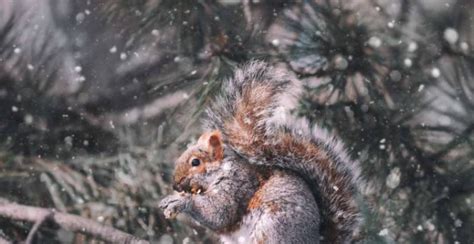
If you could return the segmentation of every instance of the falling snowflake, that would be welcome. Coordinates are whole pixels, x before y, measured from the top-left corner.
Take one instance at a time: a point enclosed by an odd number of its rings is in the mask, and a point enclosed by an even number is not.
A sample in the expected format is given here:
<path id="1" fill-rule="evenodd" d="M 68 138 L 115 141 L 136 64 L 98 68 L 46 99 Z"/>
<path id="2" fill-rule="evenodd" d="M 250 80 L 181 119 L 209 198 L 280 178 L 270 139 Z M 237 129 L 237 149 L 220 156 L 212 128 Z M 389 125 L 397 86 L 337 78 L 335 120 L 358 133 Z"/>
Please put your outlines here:
<path id="1" fill-rule="evenodd" d="M 432 69 L 431 72 L 432 77 L 436 78 L 440 77 L 441 73 L 439 69 L 435 67 L 435 68 Z"/>
<path id="2" fill-rule="evenodd" d="M 459 39 L 459 35 L 457 31 L 455 29 L 451 28 L 447 28 L 444 32 L 443 36 L 446 41 L 451 44 L 455 44 L 458 40 Z"/>

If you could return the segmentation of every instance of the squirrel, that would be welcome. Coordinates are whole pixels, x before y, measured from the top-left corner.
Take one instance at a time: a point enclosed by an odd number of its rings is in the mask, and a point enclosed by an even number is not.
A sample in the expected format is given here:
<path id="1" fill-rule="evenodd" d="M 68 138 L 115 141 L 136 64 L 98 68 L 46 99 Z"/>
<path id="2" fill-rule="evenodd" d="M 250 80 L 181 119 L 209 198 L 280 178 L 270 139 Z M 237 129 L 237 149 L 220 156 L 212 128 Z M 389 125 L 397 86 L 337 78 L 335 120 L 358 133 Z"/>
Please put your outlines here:
<path id="1" fill-rule="evenodd" d="M 340 142 L 317 126 L 311 127 L 305 119 L 295 119 L 284 111 L 282 98 L 291 85 L 292 80 L 289 75 L 260 61 L 252 61 L 237 70 L 232 78 L 224 82 L 220 95 L 206 110 L 203 133 L 195 145 L 190 146 L 176 161 L 173 187 L 177 192 L 163 199 L 160 203 L 166 217 L 171 218 L 180 213 L 188 214 L 198 222 L 216 232 L 224 243 L 350 243 L 355 241 L 361 220 L 360 208 L 357 201 L 360 184 L 358 163 L 350 160 Z"/>

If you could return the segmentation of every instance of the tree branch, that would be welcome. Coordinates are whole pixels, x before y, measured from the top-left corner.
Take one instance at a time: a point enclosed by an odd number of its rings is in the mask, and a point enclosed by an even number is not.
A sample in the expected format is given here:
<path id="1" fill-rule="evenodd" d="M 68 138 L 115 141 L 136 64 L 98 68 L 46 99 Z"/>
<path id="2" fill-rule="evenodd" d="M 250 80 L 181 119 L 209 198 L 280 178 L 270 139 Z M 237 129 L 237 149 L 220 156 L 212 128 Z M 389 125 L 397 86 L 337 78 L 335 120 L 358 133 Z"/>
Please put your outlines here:
<path id="1" fill-rule="evenodd" d="M 66 230 L 77 232 L 92 236 L 107 242 L 113 243 L 130 244 L 149 244 L 149 242 L 138 238 L 122 231 L 100 224 L 96 222 L 79 216 L 52 211 L 51 215 L 49 219 Z M 11 219 L 32 222 L 38 223 L 43 218 L 49 214 L 52 210 L 41 208 L 28 206 L 12 203 L 4 202 L 0 202 L 0 216 Z"/>
<path id="2" fill-rule="evenodd" d="M 0 244 L 10 244 L 13 243 L 9 241 L 0 236 Z"/>
<path id="3" fill-rule="evenodd" d="M 25 242 L 25 244 L 31 244 L 33 243 L 33 239 L 36 233 L 39 229 L 41 225 L 51 217 L 54 213 L 54 212 L 50 210 L 50 211 L 45 214 L 46 215 L 40 216 L 40 217 L 35 223 L 29 233 Z"/>

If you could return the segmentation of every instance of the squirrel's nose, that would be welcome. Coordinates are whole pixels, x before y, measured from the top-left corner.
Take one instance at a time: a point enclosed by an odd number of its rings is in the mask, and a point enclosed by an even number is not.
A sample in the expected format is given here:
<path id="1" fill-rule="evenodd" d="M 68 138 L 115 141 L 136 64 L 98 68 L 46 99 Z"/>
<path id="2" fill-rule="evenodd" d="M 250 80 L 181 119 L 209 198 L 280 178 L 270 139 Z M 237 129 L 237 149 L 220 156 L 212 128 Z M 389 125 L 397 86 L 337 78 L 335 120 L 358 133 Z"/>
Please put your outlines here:
<path id="1" fill-rule="evenodd" d="M 186 184 L 183 184 L 186 178 L 181 178 L 179 179 L 175 179 L 173 185 L 173 189 L 176 191 L 180 192 L 185 190 L 184 187 L 185 189 L 184 185 Z"/>

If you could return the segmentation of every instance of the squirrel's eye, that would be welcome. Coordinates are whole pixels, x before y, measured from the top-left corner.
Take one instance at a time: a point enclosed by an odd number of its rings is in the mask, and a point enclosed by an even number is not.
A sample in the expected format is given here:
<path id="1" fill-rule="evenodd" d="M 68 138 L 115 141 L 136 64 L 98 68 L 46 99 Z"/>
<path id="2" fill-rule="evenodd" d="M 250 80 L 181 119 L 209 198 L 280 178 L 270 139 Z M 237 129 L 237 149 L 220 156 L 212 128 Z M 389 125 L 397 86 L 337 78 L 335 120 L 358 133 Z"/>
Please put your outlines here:
<path id="1" fill-rule="evenodd" d="M 191 161 L 191 165 L 194 166 L 199 166 L 201 162 L 200 161 L 199 159 L 195 158 Z"/>

